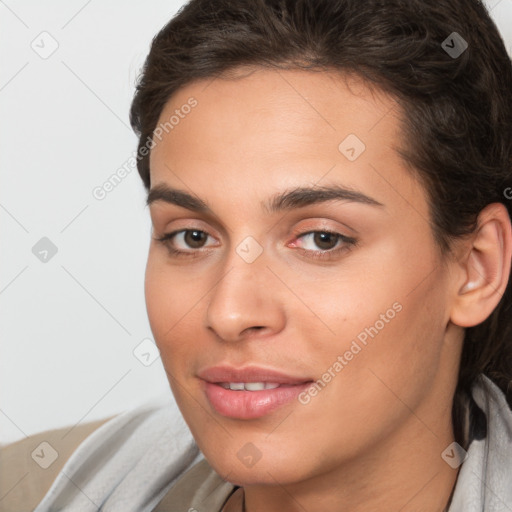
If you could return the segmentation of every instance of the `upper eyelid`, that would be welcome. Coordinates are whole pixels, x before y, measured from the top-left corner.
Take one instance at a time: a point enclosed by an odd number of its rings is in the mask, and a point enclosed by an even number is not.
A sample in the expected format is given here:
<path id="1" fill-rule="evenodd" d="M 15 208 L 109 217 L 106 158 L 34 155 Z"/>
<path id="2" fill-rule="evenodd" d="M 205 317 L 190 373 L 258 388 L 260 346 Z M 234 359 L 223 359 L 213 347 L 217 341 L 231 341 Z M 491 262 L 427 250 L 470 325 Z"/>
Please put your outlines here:
<path id="1" fill-rule="evenodd" d="M 334 222 L 343 226 L 342 228 L 359 237 L 359 230 L 337 218 L 337 212 L 331 210 L 331 200 L 317 203 L 302 206 L 291 209 L 285 216 L 297 214 L 297 221 L 301 220 L 304 214 L 309 218 L 318 220 L 322 219 Z M 187 219 L 213 227 L 214 230 L 222 236 L 227 236 L 233 232 L 232 228 L 221 221 L 217 216 L 206 213 L 197 213 L 198 217 L 186 215 Z M 160 206 L 163 206 L 162 215 L 166 215 L 166 207 L 170 204 L 159 200 L 155 200 L 148 205 L 153 224 L 154 226 L 161 215 L 158 212 Z M 360 202 L 342 201 L 343 204 L 351 204 L 360 205 L 366 203 Z M 322 208 L 322 210 L 309 211 L 309 214 L 303 211 L 315 207 Z M 272 223 L 269 231 L 274 229 L 278 223 Z M 381 203 L 375 202 L 378 207 L 383 206 Z M 185 227 L 181 229 L 190 229 Z M 184 218 L 180 216 L 177 218 Z M 347 234 L 346 236 L 352 236 Z"/>

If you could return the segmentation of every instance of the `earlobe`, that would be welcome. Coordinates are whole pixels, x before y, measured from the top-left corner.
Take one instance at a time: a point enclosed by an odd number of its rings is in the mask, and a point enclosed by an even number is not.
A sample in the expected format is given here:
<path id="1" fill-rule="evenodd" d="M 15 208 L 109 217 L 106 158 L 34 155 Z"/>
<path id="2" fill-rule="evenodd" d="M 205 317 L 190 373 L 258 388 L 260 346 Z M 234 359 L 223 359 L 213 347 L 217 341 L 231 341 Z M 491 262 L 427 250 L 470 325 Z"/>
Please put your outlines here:
<path id="1" fill-rule="evenodd" d="M 510 273 L 512 244 L 512 231 L 510 218 L 504 205 L 500 203 L 492 203 L 482 210 L 478 218 L 477 227 L 472 237 L 468 239 L 469 251 L 465 251 L 465 260 L 461 261 L 463 284 L 458 286 L 457 294 L 452 308 L 451 321 L 462 327 L 471 327 L 477 325 L 485 320 L 497 306 L 507 286 Z"/>

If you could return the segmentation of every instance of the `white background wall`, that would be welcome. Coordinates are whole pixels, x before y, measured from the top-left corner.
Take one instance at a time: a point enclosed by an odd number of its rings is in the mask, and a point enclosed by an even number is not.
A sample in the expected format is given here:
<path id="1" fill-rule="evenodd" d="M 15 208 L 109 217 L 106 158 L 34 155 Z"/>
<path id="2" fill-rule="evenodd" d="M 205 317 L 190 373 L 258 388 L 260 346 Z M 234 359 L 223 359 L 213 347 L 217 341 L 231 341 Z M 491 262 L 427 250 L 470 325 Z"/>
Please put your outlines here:
<path id="1" fill-rule="evenodd" d="M 101 201 L 91 194 L 133 155 L 137 141 L 129 126 L 128 113 L 136 76 L 149 49 L 151 39 L 182 5 L 182 0 L 123 1 L 119 0 L 46 0 L 0 0 L 0 220 L 1 224 L 0 307 L 0 443 L 10 442 L 36 432 L 106 417 L 133 407 L 161 394 L 170 393 L 160 359 L 145 367 L 133 354 L 134 348 L 151 334 L 145 310 L 143 287 L 145 259 L 150 235 L 149 213 L 144 206 L 145 192 L 135 169 Z M 512 54 L 512 0 L 489 0 L 490 7 Z M 58 248 L 56 254 L 43 263 L 31 250 L 45 236 Z M 44 58 L 58 44 L 54 54 Z"/>

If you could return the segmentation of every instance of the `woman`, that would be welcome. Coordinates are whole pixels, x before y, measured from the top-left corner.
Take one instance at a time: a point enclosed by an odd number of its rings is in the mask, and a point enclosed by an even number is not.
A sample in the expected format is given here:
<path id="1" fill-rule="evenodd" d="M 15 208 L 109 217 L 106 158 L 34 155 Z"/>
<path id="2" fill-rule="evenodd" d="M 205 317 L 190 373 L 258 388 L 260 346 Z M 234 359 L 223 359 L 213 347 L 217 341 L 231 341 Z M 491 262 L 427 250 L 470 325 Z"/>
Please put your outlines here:
<path id="1" fill-rule="evenodd" d="M 476 0 L 406 1 L 306 0 L 288 1 L 192 0 L 155 36 L 131 108 L 132 125 L 139 136 L 138 169 L 146 189 L 153 228 L 146 273 L 146 301 L 149 318 L 176 403 L 187 425 L 174 415 L 172 402 L 122 414 L 93 431 L 70 458 L 37 510 L 278 511 L 312 510 L 491 511 L 512 509 L 511 314 L 510 272 L 512 245 L 510 214 L 512 175 L 512 67 L 501 38 L 482 4 Z"/>

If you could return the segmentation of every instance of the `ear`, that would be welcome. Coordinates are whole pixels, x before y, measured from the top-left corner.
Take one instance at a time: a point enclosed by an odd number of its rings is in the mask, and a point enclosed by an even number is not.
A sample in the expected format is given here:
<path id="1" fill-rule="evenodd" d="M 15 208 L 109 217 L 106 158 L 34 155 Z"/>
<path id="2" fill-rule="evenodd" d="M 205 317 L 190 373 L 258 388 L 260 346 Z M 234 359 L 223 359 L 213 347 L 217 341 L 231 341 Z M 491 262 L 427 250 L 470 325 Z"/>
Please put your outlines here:
<path id="1" fill-rule="evenodd" d="M 512 247 L 512 234 L 511 221 L 505 206 L 500 203 L 493 203 L 486 206 L 480 213 L 478 217 L 476 230 L 464 243 L 464 255 L 460 261 L 460 273 L 457 273 L 456 294 L 450 318 L 453 323 L 462 327 L 470 327 L 480 324 L 493 312 L 505 291 L 510 276 Z"/>

